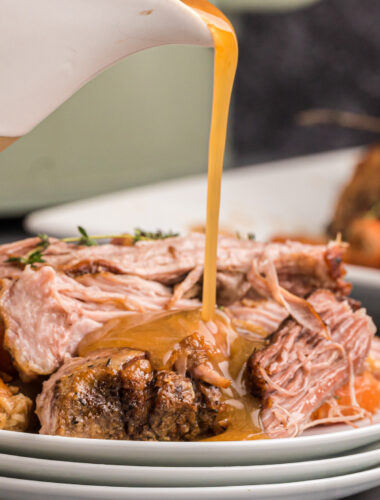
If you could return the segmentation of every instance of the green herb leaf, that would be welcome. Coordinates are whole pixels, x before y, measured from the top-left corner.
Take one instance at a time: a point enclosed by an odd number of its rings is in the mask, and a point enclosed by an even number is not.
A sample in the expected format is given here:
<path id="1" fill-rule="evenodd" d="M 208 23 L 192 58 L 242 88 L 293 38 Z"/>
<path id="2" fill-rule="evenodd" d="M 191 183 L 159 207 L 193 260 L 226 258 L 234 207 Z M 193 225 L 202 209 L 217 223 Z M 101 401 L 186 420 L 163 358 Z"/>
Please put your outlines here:
<path id="1" fill-rule="evenodd" d="M 155 232 L 149 232 L 138 229 L 135 230 L 134 235 L 123 234 L 119 235 L 111 235 L 89 236 L 86 230 L 82 226 L 78 226 L 78 231 L 81 237 L 72 237 L 60 239 L 62 241 L 68 243 L 75 243 L 79 245 L 94 246 L 98 244 L 96 240 L 102 240 L 118 238 L 125 238 L 130 237 L 133 243 L 144 240 L 159 240 L 179 236 L 179 234 L 172 232 L 164 233 L 163 231 L 159 230 Z M 49 236 L 43 233 L 38 235 L 39 241 L 34 250 L 33 250 L 24 256 L 12 256 L 8 258 L 6 262 L 25 266 L 30 264 L 33 268 L 36 263 L 44 263 L 43 252 L 50 246 Z"/>
<path id="2" fill-rule="evenodd" d="M 45 261 L 42 256 L 42 250 L 36 250 L 30 254 L 28 256 L 26 264 L 29 264 L 33 266 L 36 263 L 44 263 Z"/>
<path id="3" fill-rule="evenodd" d="M 87 232 L 83 227 L 79 226 L 78 225 L 78 230 L 81 235 L 81 237 L 78 241 L 78 244 L 81 245 L 89 246 L 93 246 L 97 245 L 97 242 L 93 238 L 89 236 Z"/>
<path id="4" fill-rule="evenodd" d="M 23 266 L 30 265 L 34 268 L 36 263 L 44 263 L 45 261 L 43 258 L 42 254 L 42 250 L 38 249 L 22 257 L 12 257 L 8 258 L 6 262 L 11 263 L 17 263 L 23 265 Z"/>
<path id="5" fill-rule="evenodd" d="M 143 230 L 139 228 L 136 228 L 134 234 L 133 238 L 133 242 L 148 240 L 161 240 L 173 237 L 178 237 L 180 233 L 175 233 L 171 231 L 164 233 L 163 231 L 159 230 L 155 232 L 148 232 Z"/>
<path id="6" fill-rule="evenodd" d="M 50 244 L 49 237 L 47 234 L 43 233 L 42 234 L 38 234 L 39 239 L 40 237 L 40 242 L 38 246 L 42 247 L 43 250 L 46 250 L 49 246 Z"/>
<path id="7" fill-rule="evenodd" d="M 250 232 L 247 235 L 248 240 L 252 240 L 252 241 L 256 239 L 256 237 L 254 233 Z"/>
<path id="8" fill-rule="evenodd" d="M 30 265 L 34 268 L 36 263 L 44 263 L 45 261 L 43 258 L 43 251 L 49 247 L 50 243 L 48 235 L 44 234 L 39 234 L 40 242 L 36 246 L 35 250 L 33 250 L 24 256 L 16 257 L 16 256 L 8 258 L 6 262 L 11 263 L 17 263 L 23 266 Z"/>

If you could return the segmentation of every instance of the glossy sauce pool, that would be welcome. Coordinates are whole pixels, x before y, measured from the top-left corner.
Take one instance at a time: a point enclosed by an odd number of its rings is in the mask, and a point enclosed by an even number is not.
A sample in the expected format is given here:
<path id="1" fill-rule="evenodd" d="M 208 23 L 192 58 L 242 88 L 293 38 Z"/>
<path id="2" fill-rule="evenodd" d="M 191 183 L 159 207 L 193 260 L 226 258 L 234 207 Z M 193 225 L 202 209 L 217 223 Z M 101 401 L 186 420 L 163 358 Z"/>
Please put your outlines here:
<path id="1" fill-rule="evenodd" d="M 86 336 L 82 341 L 78 349 L 79 355 L 84 356 L 99 349 L 127 347 L 148 352 L 152 367 L 157 370 L 170 368 L 171 357 L 181 340 L 195 333 L 201 335 L 212 351 L 211 362 L 216 371 L 231 381 L 231 386 L 222 390 L 223 398 L 226 404 L 226 411 L 220 414 L 220 420 L 227 419 L 229 423 L 228 428 L 225 432 L 208 440 L 231 440 L 256 439 L 264 437 L 261 432 L 258 420 L 259 405 L 256 399 L 248 394 L 244 382 L 244 372 L 247 359 L 255 348 L 262 348 L 264 341 L 259 339 L 255 340 L 241 332 L 237 332 L 233 327 L 227 315 L 220 311 L 216 312 L 212 321 L 204 322 L 201 316 L 201 311 L 199 309 L 190 311 L 151 313 L 131 316 L 112 320 L 96 331 Z"/>

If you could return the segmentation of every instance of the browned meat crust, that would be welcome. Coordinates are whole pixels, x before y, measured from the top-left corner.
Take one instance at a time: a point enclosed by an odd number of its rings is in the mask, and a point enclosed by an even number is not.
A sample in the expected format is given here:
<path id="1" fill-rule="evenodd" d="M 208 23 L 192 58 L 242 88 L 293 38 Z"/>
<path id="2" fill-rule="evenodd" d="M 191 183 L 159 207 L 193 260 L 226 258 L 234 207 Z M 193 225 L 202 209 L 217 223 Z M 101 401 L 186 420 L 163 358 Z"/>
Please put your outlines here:
<path id="1" fill-rule="evenodd" d="M 127 439 L 125 424 L 131 419 L 140 415 L 140 404 L 144 393 L 147 389 L 152 378 L 150 366 L 144 353 L 125 349 L 120 351 L 114 350 L 106 351 L 100 354 L 96 353 L 86 358 L 74 358 L 70 360 L 44 384 L 43 392 L 37 398 L 37 413 L 42 424 L 41 433 L 54 434 L 64 436 L 101 438 L 110 439 Z M 125 404 L 121 394 L 125 378 L 127 387 L 125 395 L 128 399 L 129 404 Z M 134 370 L 135 380 L 126 378 Z M 145 361 L 148 365 L 148 374 L 143 370 Z"/>
<path id="2" fill-rule="evenodd" d="M 217 421 L 223 406 L 219 389 L 168 370 L 154 372 L 145 353 L 126 349 L 112 349 L 91 354 L 85 358 L 74 358 L 66 362 L 45 384 L 42 392 L 37 399 L 37 413 L 42 425 L 40 433 L 76 437 L 115 439 L 176 441 L 196 439 L 205 436 L 213 435 L 222 430 Z"/>
<path id="3" fill-rule="evenodd" d="M 148 428 L 137 438 L 145 440 L 159 440 L 164 441 L 195 440 L 202 436 L 218 434 L 223 430 L 217 422 L 218 415 L 223 406 L 219 389 L 200 382 L 194 383 L 191 379 L 170 371 L 159 371 L 156 376 L 154 390 L 155 395 L 154 402 L 149 418 Z"/>

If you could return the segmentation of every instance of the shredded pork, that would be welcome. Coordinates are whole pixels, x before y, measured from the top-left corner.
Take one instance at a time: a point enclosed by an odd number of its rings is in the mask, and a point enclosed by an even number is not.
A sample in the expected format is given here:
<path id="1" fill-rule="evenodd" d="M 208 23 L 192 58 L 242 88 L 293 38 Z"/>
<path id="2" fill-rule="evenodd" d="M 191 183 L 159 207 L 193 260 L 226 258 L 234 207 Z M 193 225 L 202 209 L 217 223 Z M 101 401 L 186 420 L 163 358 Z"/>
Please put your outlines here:
<path id="1" fill-rule="evenodd" d="M 47 247 L 41 247 L 40 237 L 0 246 L 0 313 L 3 325 L 3 342 L 22 378 L 28 380 L 40 375 L 51 375 L 36 403 L 43 433 L 119 439 L 192 439 L 202 434 L 221 432 L 215 428 L 216 416 L 221 407 L 220 390 L 229 390 L 232 381 L 214 367 L 212 349 L 198 332 L 185 338 L 172 352 L 168 369 L 160 372 L 149 368 L 148 353 L 126 350 L 91 355 L 87 358 L 74 358 L 78 345 L 85 336 L 113 318 L 165 310 L 192 310 L 201 306 L 204 247 L 204 235 L 193 234 L 183 238 L 177 237 L 156 241 L 142 241 L 130 246 L 111 244 L 87 247 L 50 239 Z M 250 357 L 247 368 L 247 379 L 252 392 L 262 400 L 261 422 L 264 430 L 271 438 L 297 435 L 309 427 L 320 423 L 357 420 L 367 415 L 355 401 L 355 390 L 351 390 L 350 417 L 333 398 L 337 389 L 349 382 L 352 389 L 355 375 L 362 371 L 365 361 L 375 375 L 380 351 L 378 342 L 373 340 L 375 327 L 363 308 L 346 297 L 352 287 L 343 280 L 345 272 L 341 263 L 344 246 L 337 241 L 325 246 L 311 246 L 293 242 L 265 244 L 221 235 L 219 239 L 217 269 L 217 301 L 225 310 L 236 329 L 249 339 L 268 338 L 263 349 Z M 26 420 L 22 418 L 30 410 L 30 402 L 23 395 L 0 391 L 0 427 L 22 429 Z M 312 413 L 324 403 L 329 405 L 327 418 L 312 421 Z M 108 398 L 108 392 L 113 398 L 112 419 L 108 420 L 107 407 L 100 409 L 98 401 Z M 25 259 L 39 247 L 43 260 L 26 266 Z M 80 398 L 72 399 L 73 383 L 78 393 L 85 389 Z M 88 399 L 85 418 L 82 407 L 87 393 L 92 397 Z M 87 384 L 80 388 L 84 376 Z"/>
<path id="2" fill-rule="evenodd" d="M 200 307 L 201 282 L 203 273 L 204 235 L 194 234 L 185 237 L 178 237 L 157 241 L 141 241 L 132 246 L 108 244 L 88 247 L 65 243 L 52 239 L 48 248 L 43 251 L 43 262 L 24 267 L 16 262 L 9 262 L 9 258 L 24 256 L 40 245 L 39 237 L 7 245 L 0 246 L 0 274 L 3 278 L 0 311 L 5 325 L 4 346 L 11 354 L 15 364 L 24 380 L 52 373 L 63 363 L 66 357 L 75 354 L 77 346 L 84 336 L 114 317 L 164 309 L 190 309 Z M 317 247 L 297 243 L 277 244 L 272 243 L 264 244 L 236 238 L 220 237 L 218 251 L 218 295 L 222 304 L 227 306 L 236 325 L 260 334 L 267 335 L 274 331 L 289 313 L 294 314 L 295 308 L 288 308 L 289 303 L 305 303 L 303 296 L 318 287 L 328 288 L 341 295 L 347 293 L 349 286 L 343 279 L 344 270 L 341 264 L 342 246 L 338 243 Z M 284 300 L 280 300 L 260 285 L 260 279 L 253 279 L 252 265 L 264 259 L 270 261 Z M 247 305 L 252 300 L 256 303 L 251 307 Z"/>
<path id="3" fill-rule="evenodd" d="M 296 436 L 311 425 L 317 425 L 317 422 L 310 423 L 310 416 L 318 407 L 331 398 L 340 387 L 349 381 L 353 383 L 355 374 L 360 373 L 367 358 L 376 329 L 372 321 L 367 315 L 364 309 L 353 311 L 348 300 L 337 300 L 330 291 L 320 290 L 313 293 L 308 300 L 328 328 L 331 338 L 327 338 L 319 332 L 309 330 L 293 319 L 288 319 L 274 335 L 270 346 L 254 354 L 249 361 L 249 378 L 253 392 L 263 399 L 263 408 L 261 418 L 264 430 L 272 437 Z M 329 422 L 345 421 L 342 415 L 336 414 Z M 363 416 L 363 412 L 359 411 L 357 416 Z M 354 397 L 351 404 L 355 406 Z"/>

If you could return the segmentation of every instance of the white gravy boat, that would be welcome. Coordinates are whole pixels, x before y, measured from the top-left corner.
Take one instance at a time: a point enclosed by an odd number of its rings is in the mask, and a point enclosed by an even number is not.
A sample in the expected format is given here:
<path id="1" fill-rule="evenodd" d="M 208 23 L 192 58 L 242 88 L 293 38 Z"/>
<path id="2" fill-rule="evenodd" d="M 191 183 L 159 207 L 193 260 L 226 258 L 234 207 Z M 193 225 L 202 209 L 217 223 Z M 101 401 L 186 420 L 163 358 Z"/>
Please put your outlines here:
<path id="1" fill-rule="evenodd" d="M 0 0 L 0 137 L 19 137 L 27 133 L 86 83 L 108 67 L 129 55 L 148 48 L 169 44 L 182 44 L 212 46 L 213 42 L 208 27 L 196 12 L 179 0 Z"/>

